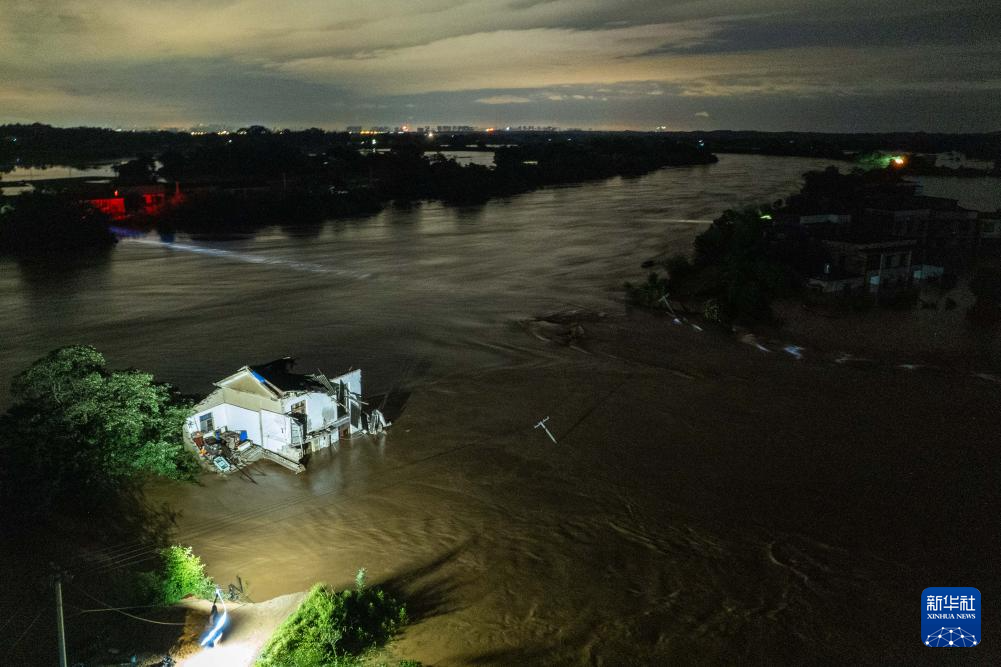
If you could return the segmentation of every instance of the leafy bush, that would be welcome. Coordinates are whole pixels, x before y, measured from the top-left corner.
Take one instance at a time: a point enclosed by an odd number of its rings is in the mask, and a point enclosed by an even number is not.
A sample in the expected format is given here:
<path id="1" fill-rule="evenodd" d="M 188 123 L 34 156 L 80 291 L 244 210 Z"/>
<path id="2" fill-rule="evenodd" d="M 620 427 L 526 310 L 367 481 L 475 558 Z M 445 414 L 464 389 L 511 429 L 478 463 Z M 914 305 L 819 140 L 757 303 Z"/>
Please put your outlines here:
<path id="1" fill-rule="evenodd" d="M 646 282 L 639 285 L 634 285 L 628 282 L 624 285 L 628 297 L 631 302 L 637 305 L 648 307 L 654 306 L 665 295 L 669 292 L 670 284 L 667 278 L 662 278 L 655 272 L 651 272 L 648 276 Z"/>
<path id="2" fill-rule="evenodd" d="M 192 548 L 175 545 L 160 551 L 161 563 L 159 569 L 139 575 L 137 585 L 143 600 L 155 604 L 172 605 L 189 595 L 209 599 L 214 596 L 215 582 L 204 573 L 204 565 L 199 557 L 193 554 Z"/>
<path id="3" fill-rule="evenodd" d="M 798 286 L 802 281 L 789 257 L 798 257 L 803 251 L 803 240 L 773 238 L 767 234 L 771 219 L 756 208 L 740 211 L 728 210 L 694 240 L 695 262 L 690 262 L 684 255 L 675 255 L 664 263 L 670 278 L 663 278 L 652 272 L 645 283 L 637 286 L 626 283 L 627 296 L 634 304 L 652 307 L 670 290 L 682 289 L 710 298 L 709 320 L 724 324 L 736 320 L 770 319 L 770 305 L 773 298 Z"/>
<path id="4" fill-rule="evenodd" d="M 705 301 L 703 308 L 703 317 L 708 321 L 721 324 L 723 323 L 723 319 L 719 303 L 716 299 L 710 298 Z"/>
<path id="5" fill-rule="evenodd" d="M 319 583 L 311 589 L 297 610 L 282 623 L 265 646 L 257 663 L 258 667 L 283 667 L 290 664 L 299 667 L 345 667 L 359 664 L 359 659 L 373 650 L 384 645 L 398 633 L 407 620 L 406 607 L 379 587 L 366 587 L 364 570 L 359 570 L 355 588 L 337 592 Z"/>
<path id="6" fill-rule="evenodd" d="M 208 598 L 213 597 L 215 590 L 215 585 L 212 579 L 205 575 L 204 566 L 200 558 L 192 553 L 192 548 L 175 545 L 167 548 L 162 552 L 163 564 L 163 578 L 161 586 L 164 604 L 173 604 L 189 595 L 195 595 L 199 597 Z"/>
<path id="7" fill-rule="evenodd" d="M 692 274 L 695 268 L 686 256 L 682 254 L 677 254 L 667 259 L 664 265 L 668 273 L 670 280 L 674 283 L 680 282 Z"/>

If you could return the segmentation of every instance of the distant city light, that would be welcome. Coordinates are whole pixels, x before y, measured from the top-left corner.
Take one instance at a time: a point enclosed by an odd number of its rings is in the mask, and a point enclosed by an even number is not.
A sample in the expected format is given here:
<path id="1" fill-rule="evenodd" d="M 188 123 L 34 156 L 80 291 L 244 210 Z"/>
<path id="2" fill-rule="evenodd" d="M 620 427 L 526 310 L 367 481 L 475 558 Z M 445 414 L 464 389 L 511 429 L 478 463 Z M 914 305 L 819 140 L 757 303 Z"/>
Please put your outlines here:
<path id="1" fill-rule="evenodd" d="M 905 159 L 901 156 L 897 156 L 893 158 L 893 162 L 896 166 L 900 166 L 904 165 L 905 161 Z"/>

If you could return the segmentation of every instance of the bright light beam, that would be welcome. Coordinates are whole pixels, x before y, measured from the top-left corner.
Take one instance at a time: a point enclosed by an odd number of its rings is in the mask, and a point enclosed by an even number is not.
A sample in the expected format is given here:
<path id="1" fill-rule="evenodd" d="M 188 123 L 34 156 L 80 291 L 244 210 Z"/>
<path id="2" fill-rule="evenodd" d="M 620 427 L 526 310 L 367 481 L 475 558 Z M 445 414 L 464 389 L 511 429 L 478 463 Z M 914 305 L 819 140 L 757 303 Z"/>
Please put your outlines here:
<path id="1" fill-rule="evenodd" d="M 168 249 L 206 255 L 248 263 L 281 266 L 304 272 L 315 273 L 323 273 L 343 276 L 360 280 L 370 278 L 372 274 L 334 269 L 317 264 L 281 259 L 246 253 L 239 253 L 228 250 L 200 246 L 184 243 L 173 243 L 145 238 L 129 238 L 128 243 L 138 243 L 163 247 Z"/>
<path id="2" fill-rule="evenodd" d="M 212 647 L 218 640 L 221 637 L 222 631 L 228 619 L 228 613 L 225 602 L 220 590 L 216 587 L 216 595 L 223 606 L 223 612 L 213 627 L 202 640 L 200 644 L 201 647 Z"/>

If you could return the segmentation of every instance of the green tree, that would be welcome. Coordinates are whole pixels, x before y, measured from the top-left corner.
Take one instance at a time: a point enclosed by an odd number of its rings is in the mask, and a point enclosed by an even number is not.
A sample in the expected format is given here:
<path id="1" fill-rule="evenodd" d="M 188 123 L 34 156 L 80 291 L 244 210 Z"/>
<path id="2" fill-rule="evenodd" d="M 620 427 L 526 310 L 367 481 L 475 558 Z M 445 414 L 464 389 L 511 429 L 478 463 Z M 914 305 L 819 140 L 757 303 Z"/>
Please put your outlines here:
<path id="1" fill-rule="evenodd" d="M 108 230 L 108 217 L 91 206 L 68 199 L 47 194 L 25 193 L 0 211 L 0 255 L 26 256 L 52 252 L 78 252 L 82 250 L 111 248 L 115 243 L 117 238 Z"/>
<path id="2" fill-rule="evenodd" d="M 140 575 L 140 587 L 144 589 L 147 600 L 155 604 L 172 605 L 189 595 L 193 595 L 207 599 L 213 598 L 216 583 L 204 573 L 204 565 L 199 557 L 193 554 L 192 548 L 175 545 L 160 551 L 161 562 L 160 569 Z"/>
<path id="3" fill-rule="evenodd" d="M 113 167 L 117 174 L 117 179 L 120 184 L 143 184 L 154 183 L 156 180 L 156 165 L 152 156 L 148 155 L 144 155 L 136 158 Z"/>
<path id="4" fill-rule="evenodd" d="M 713 283 L 707 287 L 708 295 L 717 299 L 720 321 L 737 319 L 750 320 L 767 318 L 770 313 L 770 304 L 773 297 L 795 281 L 791 274 L 791 267 L 776 261 L 773 256 L 776 250 L 767 240 L 768 219 L 754 208 L 741 211 L 728 210 L 695 240 L 696 266 L 704 270 L 711 267 L 719 270 L 706 273 L 714 276 Z"/>
<path id="5" fill-rule="evenodd" d="M 188 478 L 198 469 L 192 454 L 183 446 L 182 429 L 189 407 L 168 385 L 156 383 L 152 375 L 134 370 L 110 371 L 102 354 L 90 346 L 72 346 L 53 350 L 15 378 L 11 387 L 13 404 L 0 421 L 0 499 L 17 500 L 23 514 L 37 513 L 52 505 L 99 499 L 151 474 L 173 478 Z"/>

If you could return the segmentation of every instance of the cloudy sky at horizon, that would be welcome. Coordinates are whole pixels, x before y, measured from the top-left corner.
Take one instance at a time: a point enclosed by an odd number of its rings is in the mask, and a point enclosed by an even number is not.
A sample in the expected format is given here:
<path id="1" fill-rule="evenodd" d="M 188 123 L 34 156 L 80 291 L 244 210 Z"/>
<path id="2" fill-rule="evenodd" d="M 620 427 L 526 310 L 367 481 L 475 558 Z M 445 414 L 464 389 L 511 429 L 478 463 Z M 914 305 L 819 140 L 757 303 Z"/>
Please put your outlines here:
<path id="1" fill-rule="evenodd" d="M 563 127 L 860 131 L 985 131 L 1001 129 L 1001 3 L 917 0 L 728 0 L 369 0 L 0 0 L 0 122 L 40 122 L 133 127 L 260 124 L 287 127 L 389 124 L 559 125 Z"/>

